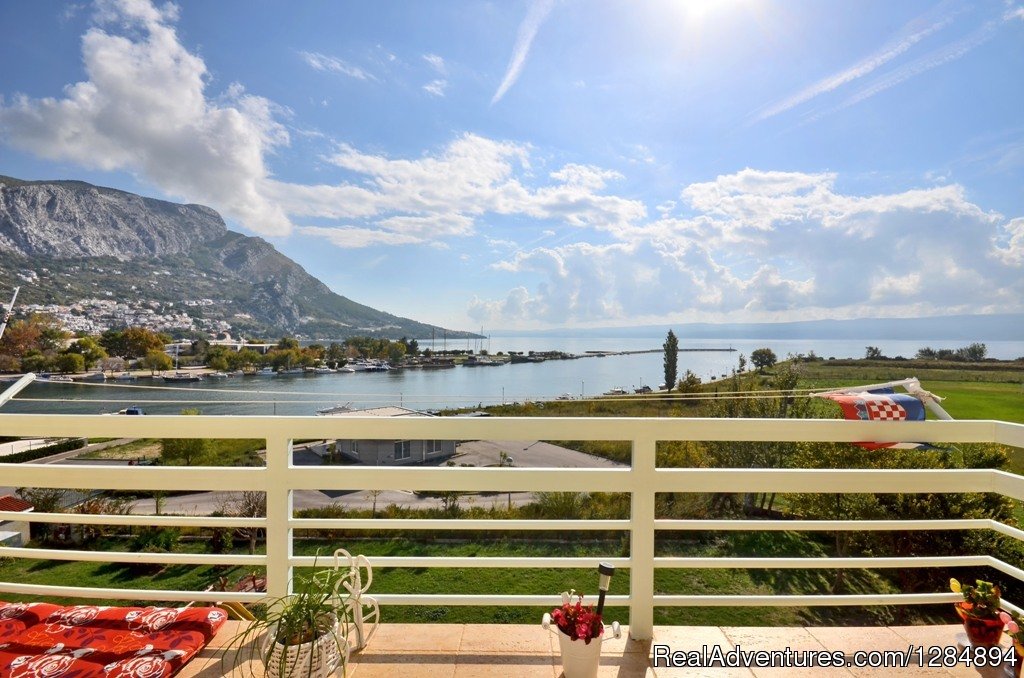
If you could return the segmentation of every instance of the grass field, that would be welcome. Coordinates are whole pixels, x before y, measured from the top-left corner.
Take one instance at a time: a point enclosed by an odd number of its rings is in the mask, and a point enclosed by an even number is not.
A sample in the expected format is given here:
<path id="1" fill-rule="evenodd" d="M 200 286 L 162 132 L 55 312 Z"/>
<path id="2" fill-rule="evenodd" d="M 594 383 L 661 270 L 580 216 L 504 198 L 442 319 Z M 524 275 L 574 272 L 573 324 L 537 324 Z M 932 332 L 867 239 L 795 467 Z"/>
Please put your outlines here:
<path id="1" fill-rule="evenodd" d="M 550 595 L 554 606 L 560 591 L 572 588 L 593 596 L 597 580 L 596 568 L 583 569 L 427 568 L 377 568 L 370 593 L 527 594 Z M 44 584 L 88 581 L 90 586 L 154 589 L 202 590 L 223 576 L 234 581 L 248 572 L 240 568 L 193 566 L 135 566 L 120 564 L 6 559 L 0 562 L 0 580 Z M 952 613 L 944 608 L 914 608 L 901 612 L 888 608 L 795 608 L 791 607 L 713 608 L 658 608 L 654 621 L 659 624 L 701 625 L 786 626 L 809 624 L 867 625 L 892 622 L 898 613 L 905 623 L 949 622 Z M 654 586 L 659 594 L 749 594 L 830 593 L 834 581 L 835 571 L 797 570 L 768 571 L 720 569 L 658 570 Z M 400 540 L 364 540 L 344 545 L 351 550 L 371 555 L 476 556 L 482 557 L 559 556 L 593 557 L 595 565 L 601 558 L 620 554 L 619 542 L 575 542 L 568 540 L 534 543 L 499 541 L 476 544 L 445 544 Z M 395 606 L 383 609 L 384 621 L 451 623 L 511 623 L 536 624 L 545 610 L 532 607 Z M 701 545 L 669 543 L 659 545 L 659 555 L 717 556 L 754 554 L 750 548 L 724 541 Z M 844 579 L 843 593 L 895 592 L 891 584 L 869 571 L 850 571 Z M 323 541 L 298 541 L 295 555 L 321 555 L 326 562 L 338 544 Z M 825 553 L 815 541 L 789 537 L 790 545 L 797 553 L 817 555 Z M 610 594 L 629 594 L 629 570 L 620 568 L 613 579 Z M 628 623 L 628 609 L 609 608 L 607 619 Z M 127 601 L 96 601 L 48 598 L 56 603 L 132 604 Z M 180 552 L 201 552 L 204 543 L 192 541 L 180 545 Z M 113 551 L 128 548 L 128 543 L 112 540 L 105 545 Z M 11 600 L 35 600 L 30 596 L 4 596 Z"/>

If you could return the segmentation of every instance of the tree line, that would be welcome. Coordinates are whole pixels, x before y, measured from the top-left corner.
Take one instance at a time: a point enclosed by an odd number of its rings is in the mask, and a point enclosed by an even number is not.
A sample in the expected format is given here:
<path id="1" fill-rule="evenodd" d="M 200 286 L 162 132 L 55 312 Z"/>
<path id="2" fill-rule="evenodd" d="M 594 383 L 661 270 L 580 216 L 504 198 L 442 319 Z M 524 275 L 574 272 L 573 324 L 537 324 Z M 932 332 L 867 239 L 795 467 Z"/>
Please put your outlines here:
<path id="1" fill-rule="evenodd" d="M 0 340 L 0 372 L 40 372 L 77 373 L 97 368 L 103 371 L 122 371 L 134 367 L 148 369 L 153 373 L 174 368 L 175 360 L 164 348 L 174 340 L 170 335 L 140 327 L 107 330 L 99 336 L 73 336 L 48 316 L 38 314 L 11 322 Z M 262 367 L 282 368 L 324 365 L 336 368 L 353 359 L 376 359 L 399 363 L 404 357 L 421 354 L 417 340 L 404 337 L 396 341 L 362 336 L 355 336 L 328 345 L 314 344 L 302 347 L 294 337 L 282 337 L 274 347 L 264 353 L 246 347 L 237 351 L 227 346 L 213 345 L 207 339 L 197 339 L 177 357 L 182 365 L 203 365 L 216 370 L 256 369 Z"/>

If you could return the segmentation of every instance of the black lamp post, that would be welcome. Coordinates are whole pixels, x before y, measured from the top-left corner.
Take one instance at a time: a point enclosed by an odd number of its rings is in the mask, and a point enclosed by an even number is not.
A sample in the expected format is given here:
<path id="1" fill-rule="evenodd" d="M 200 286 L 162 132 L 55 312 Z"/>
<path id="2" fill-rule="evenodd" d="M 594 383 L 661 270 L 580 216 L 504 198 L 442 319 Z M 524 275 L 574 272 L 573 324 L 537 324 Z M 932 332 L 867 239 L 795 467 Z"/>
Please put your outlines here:
<path id="1" fill-rule="evenodd" d="M 599 595 L 596 613 L 599 617 L 603 614 L 603 610 L 605 603 L 605 598 L 610 586 L 610 581 L 615 571 L 615 567 L 610 564 L 602 562 L 598 566 L 599 576 Z"/>

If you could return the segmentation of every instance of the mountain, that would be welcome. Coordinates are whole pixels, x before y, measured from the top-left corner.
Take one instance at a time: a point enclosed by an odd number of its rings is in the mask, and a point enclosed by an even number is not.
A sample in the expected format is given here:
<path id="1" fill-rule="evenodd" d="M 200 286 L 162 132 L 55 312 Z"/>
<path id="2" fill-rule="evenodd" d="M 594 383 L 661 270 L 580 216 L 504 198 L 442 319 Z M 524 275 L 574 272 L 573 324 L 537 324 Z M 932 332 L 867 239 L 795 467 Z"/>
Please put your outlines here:
<path id="1" fill-rule="evenodd" d="M 262 239 L 229 231 L 219 213 L 205 206 L 177 204 L 77 181 L 26 181 L 0 176 L 0 286 L 15 285 L 18 277 L 32 283 L 23 286 L 18 304 L 69 304 L 84 299 L 103 297 L 150 307 L 186 309 L 191 316 L 229 324 L 237 331 L 274 337 L 287 334 L 323 339 L 338 339 L 354 335 L 425 338 L 446 333 L 450 338 L 475 337 L 473 333 L 447 330 L 374 309 L 337 294 Z"/>
<path id="2" fill-rule="evenodd" d="M 766 323 L 680 323 L 672 325 L 660 325 L 575 329 L 554 329 L 529 331 L 495 330 L 494 335 L 509 336 L 640 337 L 664 337 L 670 328 L 681 338 L 694 339 L 801 339 L 900 340 L 1019 341 L 1024 339 L 1024 314 L 992 314 L 988 315 L 958 315 L 912 318 L 868 318 L 841 320 L 824 320 Z"/>

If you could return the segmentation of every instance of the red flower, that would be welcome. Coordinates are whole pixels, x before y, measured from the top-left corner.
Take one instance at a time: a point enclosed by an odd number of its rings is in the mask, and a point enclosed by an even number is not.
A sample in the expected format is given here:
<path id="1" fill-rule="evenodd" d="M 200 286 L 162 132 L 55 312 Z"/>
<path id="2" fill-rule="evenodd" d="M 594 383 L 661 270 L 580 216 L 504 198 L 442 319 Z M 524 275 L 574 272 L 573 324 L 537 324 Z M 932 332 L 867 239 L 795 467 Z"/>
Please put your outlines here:
<path id="1" fill-rule="evenodd" d="M 582 640 L 588 644 L 594 638 L 603 634 L 604 625 L 601 618 L 590 605 L 583 605 L 583 595 L 573 593 L 575 604 L 572 600 L 553 610 L 551 614 L 552 620 L 560 630 L 573 640 Z"/>

